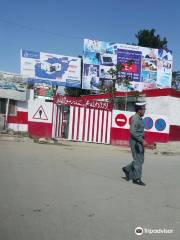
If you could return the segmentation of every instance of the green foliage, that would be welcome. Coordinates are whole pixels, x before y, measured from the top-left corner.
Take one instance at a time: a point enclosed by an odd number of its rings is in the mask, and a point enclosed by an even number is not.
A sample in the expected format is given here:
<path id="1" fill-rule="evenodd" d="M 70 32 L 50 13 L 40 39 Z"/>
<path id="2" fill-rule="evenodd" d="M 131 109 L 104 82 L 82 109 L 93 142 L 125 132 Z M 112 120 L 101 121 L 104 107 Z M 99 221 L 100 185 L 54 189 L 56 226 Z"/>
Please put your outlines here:
<path id="1" fill-rule="evenodd" d="M 160 35 L 155 35 L 155 31 L 157 30 L 153 29 L 149 30 L 147 29 L 142 29 L 144 30 L 140 30 L 135 36 L 136 37 L 138 41 L 138 45 L 141 46 L 145 47 L 156 48 L 161 49 L 159 48 L 166 49 L 167 49 L 167 44 L 168 42 L 166 38 L 161 39 Z"/>
<path id="2" fill-rule="evenodd" d="M 172 74 L 172 78 L 176 78 L 178 71 L 173 71 Z"/>
<path id="3" fill-rule="evenodd" d="M 133 92 L 133 95 L 132 95 L 135 99 L 136 103 L 138 99 L 141 95 L 141 93 L 137 91 Z"/>
<path id="4" fill-rule="evenodd" d="M 118 64 L 114 67 L 116 68 L 111 68 L 108 72 L 111 77 L 110 79 L 112 82 L 112 86 L 106 89 L 104 87 L 103 91 L 105 92 L 109 92 L 112 93 L 112 97 L 111 101 L 115 109 L 116 107 L 115 100 L 116 84 L 125 86 L 127 91 L 128 91 L 128 88 L 131 84 L 132 77 L 126 72 L 124 72 L 123 71 L 124 67 L 125 68 L 124 64 Z M 129 60 L 127 63 L 129 67 L 134 63 L 134 60 Z M 127 97 L 126 100 L 124 101 L 127 101 Z M 122 75 L 122 71 L 123 73 Z M 126 103 L 125 104 L 126 106 Z"/>
<path id="5" fill-rule="evenodd" d="M 80 97 L 82 95 L 88 95 L 92 92 L 89 90 L 82 89 L 80 88 L 76 88 L 66 87 L 64 90 L 66 95 L 74 97 Z"/>
<path id="6" fill-rule="evenodd" d="M 27 84 L 27 89 L 34 89 L 34 84 Z"/>
<path id="7" fill-rule="evenodd" d="M 115 89 L 115 85 L 116 83 L 120 85 L 121 84 L 127 87 L 131 85 L 130 80 L 131 82 L 132 78 L 127 72 L 123 72 L 123 75 L 121 74 L 124 68 L 124 65 L 123 64 L 119 64 L 114 67 L 116 68 L 112 68 L 107 72 L 110 74 L 112 82 L 113 90 L 117 90 Z M 129 67 L 134 63 L 134 60 L 129 60 L 127 63 Z"/>

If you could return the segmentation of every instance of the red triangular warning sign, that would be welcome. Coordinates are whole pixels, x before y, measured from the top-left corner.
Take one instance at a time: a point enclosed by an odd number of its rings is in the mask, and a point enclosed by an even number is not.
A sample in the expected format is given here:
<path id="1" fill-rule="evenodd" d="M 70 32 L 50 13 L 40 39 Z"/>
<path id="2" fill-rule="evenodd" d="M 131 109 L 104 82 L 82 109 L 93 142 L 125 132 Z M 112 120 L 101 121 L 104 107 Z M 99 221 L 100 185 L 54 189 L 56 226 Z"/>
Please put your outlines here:
<path id="1" fill-rule="evenodd" d="M 42 106 L 43 105 L 41 105 L 36 112 L 32 118 L 35 119 L 44 120 L 48 120 L 48 118 Z"/>

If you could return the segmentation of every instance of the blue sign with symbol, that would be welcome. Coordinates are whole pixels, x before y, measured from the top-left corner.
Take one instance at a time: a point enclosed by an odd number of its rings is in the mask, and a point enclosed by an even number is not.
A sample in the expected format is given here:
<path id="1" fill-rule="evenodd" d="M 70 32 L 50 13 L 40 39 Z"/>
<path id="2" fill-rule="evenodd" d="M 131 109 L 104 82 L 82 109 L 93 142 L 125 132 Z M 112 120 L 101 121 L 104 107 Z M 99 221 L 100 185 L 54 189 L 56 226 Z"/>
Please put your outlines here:
<path id="1" fill-rule="evenodd" d="M 155 128 L 159 131 L 163 131 L 166 127 L 166 123 L 164 119 L 157 119 L 155 123 Z"/>
<path id="2" fill-rule="evenodd" d="M 153 126 L 153 122 L 152 118 L 148 117 L 145 117 L 143 120 L 144 126 L 146 130 L 150 130 Z"/>

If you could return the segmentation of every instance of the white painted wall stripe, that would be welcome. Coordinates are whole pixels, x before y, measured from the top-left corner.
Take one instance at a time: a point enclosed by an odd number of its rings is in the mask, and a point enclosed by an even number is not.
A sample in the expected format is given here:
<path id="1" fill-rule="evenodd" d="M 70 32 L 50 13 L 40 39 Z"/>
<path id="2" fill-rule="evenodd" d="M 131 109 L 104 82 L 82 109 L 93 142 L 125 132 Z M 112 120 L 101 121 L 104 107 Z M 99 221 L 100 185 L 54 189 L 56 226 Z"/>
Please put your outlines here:
<path id="1" fill-rule="evenodd" d="M 73 139 L 76 140 L 77 136 L 78 126 L 78 113 L 79 107 L 75 107 L 74 118 L 74 135 Z"/>
<path id="2" fill-rule="evenodd" d="M 104 111 L 104 117 L 103 130 L 103 135 L 102 142 L 105 143 L 105 140 L 106 128 L 107 115 L 107 111 Z"/>
<path id="3" fill-rule="evenodd" d="M 88 127 L 89 117 L 89 113 L 90 109 L 85 109 L 86 113 L 86 117 L 85 126 L 85 137 L 84 141 L 88 141 Z"/>
<path id="4" fill-rule="evenodd" d="M 89 142 L 90 142 L 94 141 L 92 139 L 92 131 L 94 127 L 93 116 L 94 118 L 94 109 L 90 109 L 90 117 L 89 130 Z"/>
<path id="5" fill-rule="evenodd" d="M 56 119 L 57 109 L 57 105 L 54 104 L 53 113 L 53 119 L 52 132 L 52 138 L 55 138 L 56 136 L 56 131 L 55 133 L 56 127 Z"/>
<path id="6" fill-rule="evenodd" d="M 105 143 L 110 144 L 110 138 L 111 128 L 111 124 L 112 116 L 111 112 L 108 112 L 108 123 L 107 136 L 107 142 Z"/>
<path id="7" fill-rule="evenodd" d="M 13 130 L 17 132 L 27 132 L 28 130 L 28 124 L 20 124 L 12 123 L 8 123 L 8 128 Z"/>
<path id="8" fill-rule="evenodd" d="M 94 129 L 92 130 L 94 130 L 93 134 L 93 138 L 92 141 L 95 142 L 96 142 L 96 138 L 97 128 L 97 124 L 98 114 L 98 110 L 95 110 L 95 114 L 94 123 Z"/>
<path id="9" fill-rule="evenodd" d="M 100 110 L 99 111 L 99 123 L 98 136 L 97 142 L 100 143 L 101 142 L 102 128 L 102 112 L 104 111 Z"/>
<path id="10" fill-rule="evenodd" d="M 84 118 L 84 113 L 85 109 L 84 108 L 80 108 L 80 114 L 79 127 L 78 125 L 79 131 L 79 136 L 77 140 L 80 141 L 82 141 L 83 130 L 84 120 L 83 122 Z"/>
<path id="11" fill-rule="evenodd" d="M 72 140 L 72 127 L 73 113 L 73 108 L 71 105 L 70 110 L 70 116 L 69 123 L 69 127 L 68 140 Z"/>

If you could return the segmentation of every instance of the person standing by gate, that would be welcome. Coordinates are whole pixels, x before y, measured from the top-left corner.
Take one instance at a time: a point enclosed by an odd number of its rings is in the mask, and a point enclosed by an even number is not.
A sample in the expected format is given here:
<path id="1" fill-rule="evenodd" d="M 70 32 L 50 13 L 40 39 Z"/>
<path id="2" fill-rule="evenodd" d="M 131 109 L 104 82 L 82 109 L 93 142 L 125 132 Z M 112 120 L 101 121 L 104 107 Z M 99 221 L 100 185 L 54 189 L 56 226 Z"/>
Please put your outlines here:
<path id="1" fill-rule="evenodd" d="M 123 172 L 125 173 L 127 181 L 128 180 L 132 180 L 134 184 L 139 184 L 137 185 L 145 186 L 146 184 L 141 180 L 142 174 L 142 166 L 144 162 L 144 147 L 148 145 L 146 141 L 144 139 L 144 124 L 142 118 L 144 116 L 146 108 L 145 109 L 146 103 L 144 102 L 140 102 L 142 103 L 136 103 L 135 106 L 135 114 L 132 118 L 130 125 L 130 145 L 132 153 L 133 159 L 133 161 L 128 165 L 127 166 L 122 168 Z"/>

